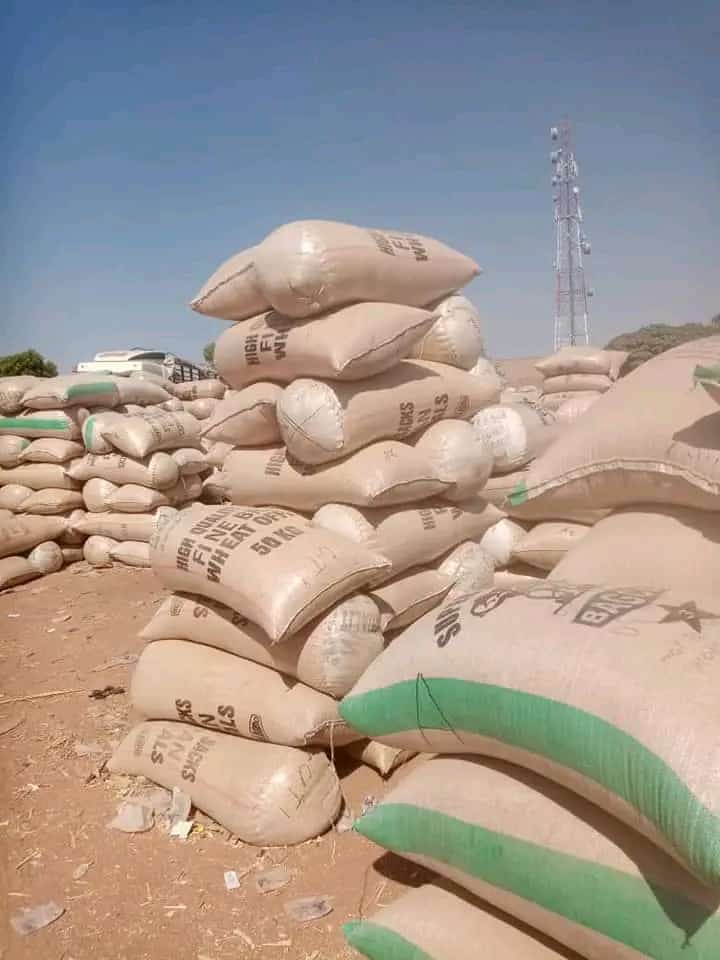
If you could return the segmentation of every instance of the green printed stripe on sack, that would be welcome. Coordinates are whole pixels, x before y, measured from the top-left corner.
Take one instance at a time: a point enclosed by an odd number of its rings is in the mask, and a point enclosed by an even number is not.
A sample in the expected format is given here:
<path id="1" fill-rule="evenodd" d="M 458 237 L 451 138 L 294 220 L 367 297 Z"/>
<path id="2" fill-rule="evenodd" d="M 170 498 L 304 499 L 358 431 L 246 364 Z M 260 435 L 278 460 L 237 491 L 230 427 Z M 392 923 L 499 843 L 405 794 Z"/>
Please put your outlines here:
<path id="1" fill-rule="evenodd" d="M 418 678 L 346 698 L 340 704 L 341 717 L 353 728 L 372 739 L 405 731 L 451 730 L 457 734 L 457 753 L 464 752 L 462 732 L 482 735 L 549 759 L 579 773 L 622 798 L 653 824 L 697 875 L 713 885 L 720 884 L 720 818 L 708 809 L 663 760 L 626 732 L 595 715 L 566 704 L 526 692 L 452 678 Z"/>
<path id="2" fill-rule="evenodd" d="M 518 483 L 508 496 L 507 500 L 510 506 L 519 506 L 528 501 L 528 491 L 526 482 L 523 480 Z"/>
<path id="3" fill-rule="evenodd" d="M 12 429 L 24 430 L 29 427 L 34 431 L 68 431 L 71 425 L 68 420 L 59 420 L 45 419 L 30 417 L 22 417 L 20 418 L 0 418 L 0 429 Z"/>
<path id="4" fill-rule="evenodd" d="M 399 934 L 381 925 L 366 921 L 352 921 L 343 925 L 342 930 L 347 942 L 353 947 L 371 960 L 434 960 L 418 947 L 408 941 Z M 452 931 L 448 931 L 448 936 L 452 937 Z"/>
<path id="5" fill-rule="evenodd" d="M 84 444 L 87 449 L 91 449 L 93 439 L 95 424 L 95 417 L 91 415 L 87 417 L 82 426 L 82 433 Z"/>
<path id="6" fill-rule="evenodd" d="M 118 393 L 118 388 L 115 383 L 99 381 L 90 383 L 78 384 L 69 386 L 65 392 L 66 397 L 69 399 L 76 397 L 81 397 L 90 394 Z"/>
<path id="7" fill-rule="evenodd" d="M 503 890 L 508 891 L 557 915 L 634 949 L 653 960 L 717 960 L 720 955 L 720 918 L 674 891 L 650 885 L 642 878 L 533 844 L 438 812 L 402 803 L 379 806 L 356 822 L 354 829 L 381 846 L 400 854 L 420 855 L 448 865 Z"/>

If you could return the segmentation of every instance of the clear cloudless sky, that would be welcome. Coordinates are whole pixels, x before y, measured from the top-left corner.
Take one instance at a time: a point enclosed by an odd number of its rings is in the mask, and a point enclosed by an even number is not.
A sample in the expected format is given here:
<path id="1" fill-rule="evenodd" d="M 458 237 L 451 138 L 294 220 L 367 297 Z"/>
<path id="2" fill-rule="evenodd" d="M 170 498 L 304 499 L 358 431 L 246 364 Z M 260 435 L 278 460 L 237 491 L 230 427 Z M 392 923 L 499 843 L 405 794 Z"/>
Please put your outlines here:
<path id="1" fill-rule="evenodd" d="M 587 264 L 596 293 L 591 318 L 595 343 L 648 322 L 706 321 L 720 311 L 720 106 L 717 77 L 720 9 L 716 1 L 569 2 L 416 0 L 276 0 L 232 2 L 169 0 L 9 0 L 2 15 L 2 217 L 0 221 L 0 355 L 34 346 L 65 369 L 100 350 L 143 345 L 194 357 L 225 325 L 191 312 L 186 303 L 219 262 L 286 221 L 311 217 L 433 234 L 478 259 L 485 273 L 468 288 L 484 319 L 488 349 L 496 357 L 547 352 L 551 347 L 554 286 L 549 127 L 567 115 L 574 125 L 586 230 L 594 248 Z"/>

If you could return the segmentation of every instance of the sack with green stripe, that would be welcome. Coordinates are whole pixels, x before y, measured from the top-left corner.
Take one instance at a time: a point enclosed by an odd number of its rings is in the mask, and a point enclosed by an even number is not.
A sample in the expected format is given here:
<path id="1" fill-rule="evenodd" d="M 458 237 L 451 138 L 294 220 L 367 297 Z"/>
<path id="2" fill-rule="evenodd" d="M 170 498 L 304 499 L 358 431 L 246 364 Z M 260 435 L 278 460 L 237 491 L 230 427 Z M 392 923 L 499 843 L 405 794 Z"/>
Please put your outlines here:
<path id="1" fill-rule="evenodd" d="M 79 421 L 74 411 L 54 410 L 44 410 L 10 416 L 0 416 L 0 436 L 10 435 L 32 439 L 43 437 L 56 437 L 69 440 L 78 440 L 81 435 Z"/>
<path id="2" fill-rule="evenodd" d="M 440 874 L 545 935 L 591 960 L 716 960 L 720 955 L 720 895 L 704 886 L 635 831 L 560 786 L 519 767 L 500 762 L 458 757 L 440 757 L 419 765 L 387 794 L 383 802 L 355 823 L 355 829 L 374 842 Z"/>
<path id="3" fill-rule="evenodd" d="M 712 398 L 715 402 L 720 404 L 720 363 L 707 366 L 698 365 L 694 372 L 694 379 L 696 384 L 702 386 Z"/>
<path id="4" fill-rule="evenodd" d="M 537 584 L 495 587 L 453 600 L 409 628 L 375 660 L 340 706 L 345 721 L 368 737 L 406 749 L 443 753 L 477 753 L 503 758 L 534 770 L 569 787 L 636 828 L 710 884 L 720 886 L 720 599 L 634 587 L 605 588 L 548 581 Z"/>
<path id="5" fill-rule="evenodd" d="M 161 403 L 170 399 L 170 394 L 161 386 L 152 382 L 135 378 L 90 374 L 75 374 L 41 380 L 24 394 L 23 403 L 26 408 L 38 410 L 63 408 L 74 406 L 92 407 L 97 406 L 110 407 L 131 403 L 143 405 Z"/>
<path id="6" fill-rule="evenodd" d="M 347 922 L 342 929 L 348 943 L 364 956 L 374 960 L 561 960 L 578 960 L 578 956 L 541 935 L 513 923 L 511 919 L 453 885 L 440 881 L 410 890 L 367 920 Z"/>

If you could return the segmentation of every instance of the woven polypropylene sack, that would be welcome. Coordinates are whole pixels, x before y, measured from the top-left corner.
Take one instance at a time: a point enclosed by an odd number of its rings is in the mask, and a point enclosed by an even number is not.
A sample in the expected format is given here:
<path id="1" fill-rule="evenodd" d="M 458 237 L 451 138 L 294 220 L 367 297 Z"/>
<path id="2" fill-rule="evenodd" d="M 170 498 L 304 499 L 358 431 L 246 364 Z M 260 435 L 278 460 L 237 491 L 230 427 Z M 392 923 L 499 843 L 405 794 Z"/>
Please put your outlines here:
<path id="1" fill-rule="evenodd" d="M 582 524 L 553 522 L 545 522 L 537 525 L 523 535 L 513 548 L 513 559 L 545 571 L 551 571 L 559 565 L 570 551 L 574 552 L 592 528 Z M 582 582 L 608 584 L 612 582 L 604 576 L 592 576 Z M 620 584 L 628 584 L 632 582 L 621 575 Z M 573 576 L 567 577 L 560 572 L 559 579 L 574 580 Z M 615 562 L 618 558 L 618 553 L 612 558 Z M 667 588 L 672 587 L 673 583 L 668 583 Z M 621 549 L 626 548 L 624 542 Z"/>
<path id="2" fill-rule="evenodd" d="M 216 343 L 214 361 L 219 372 L 230 385 L 237 389 L 258 380 L 289 382 L 298 377 L 317 377 L 329 379 L 354 380 L 370 377 L 389 369 L 409 354 L 412 348 L 433 324 L 434 314 L 427 310 L 390 303 L 357 303 L 302 322 L 283 316 L 274 311 L 233 326 L 223 332 Z"/>
<path id="3" fill-rule="evenodd" d="M 135 459 L 124 454 L 114 453 L 100 455 L 89 453 L 72 463 L 68 468 L 68 474 L 73 478 L 83 483 L 94 478 L 109 481 L 114 484 L 136 484 L 154 489 L 161 490 L 171 487 L 177 483 L 180 475 L 179 467 L 172 456 L 163 452 L 156 452 L 140 460 Z"/>
<path id="4" fill-rule="evenodd" d="M 35 570 L 44 575 L 52 573 L 62 569 L 64 560 L 61 548 L 55 541 L 46 541 L 39 544 L 32 549 L 28 555 L 28 560 Z"/>
<path id="5" fill-rule="evenodd" d="M 131 731 L 107 764 L 110 772 L 147 777 L 167 789 L 178 788 L 190 796 L 193 805 L 211 817 L 244 842 L 264 846 L 302 843 L 326 831 L 338 816 L 342 800 L 339 782 L 332 763 L 322 750 L 304 750 L 253 741 L 173 722 L 148 722 L 140 724 Z"/>
<path id="6" fill-rule="evenodd" d="M 216 397 L 205 397 L 189 401 L 183 401 L 184 405 L 184 409 L 197 419 L 203 421 L 211 418 L 219 401 Z"/>
<path id="7" fill-rule="evenodd" d="M 39 411 L 0 417 L 0 435 L 14 435 L 34 439 L 40 437 L 57 437 L 63 439 L 75 440 L 80 438 L 81 432 L 76 411 L 52 410 L 54 411 Z"/>
<path id="8" fill-rule="evenodd" d="M 447 752 L 481 752 L 524 765 L 569 787 L 642 832 L 711 885 L 720 886 L 720 782 L 716 775 L 720 758 L 720 741 L 716 735 L 720 659 L 702 655 L 720 641 L 720 599 L 637 587 L 590 587 L 547 580 L 540 585 L 494 588 L 451 602 L 398 637 L 370 667 L 340 707 L 345 720 L 365 735 L 403 748 Z"/>
<path id="9" fill-rule="evenodd" d="M 717 892 L 705 888 L 639 834 L 562 788 L 511 764 L 456 758 L 437 758 L 417 766 L 383 798 L 381 803 L 355 823 L 356 830 L 383 846 L 443 876 L 590 960 L 684 960 L 688 955 L 700 960 L 714 960 L 720 950 L 720 921 Z"/>
<path id="10" fill-rule="evenodd" d="M 14 516 L 0 517 L 0 557 L 4 557 L 23 553 L 31 549 L 39 543 L 57 539 L 65 530 L 68 522 L 64 517 L 48 516 Z"/>
<path id="11" fill-rule="evenodd" d="M 151 560 L 154 571 L 165 585 L 177 590 L 198 593 L 226 604 L 259 625 L 274 643 L 285 639 L 340 600 L 366 585 L 388 566 L 387 561 L 331 532 L 314 528 L 302 517 L 286 510 L 228 506 L 208 507 L 195 506 L 191 510 L 179 512 L 157 527 L 151 540 Z"/>
<path id="12" fill-rule="evenodd" d="M 111 419 L 107 426 L 103 425 L 102 431 L 103 437 L 117 449 L 131 457 L 141 458 L 155 451 L 198 445 L 200 436 L 200 423 L 191 414 L 183 412 L 174 413 L 156 409 L 139 415 Z"/>
<path id="13" fill-rule="evenodd" d="M 82 457 L 85 451 L 84 446 L 80 442 L 52 437 L 48 438 L 41 438 L 31 441 L 22 451 L 19 456 L 20 463 L 42 463 L 65 464 L 77 458 Z"/>
<path id="14" fill-rule="evenodd" d="M 369 594 L 379 607 L 381 616 L 381 628 L 385 631 L 399 630 L 413 623 L 442 602 L 453 584 L 452 579 L 435 569 L 419 567 L 407 571 L 392 579 L 370 590 Z"/>
<path id="15" fill-rule="evenodd" d="M 368 510 L 336 504 L 327 504 L 315 513 L 312 520 L 313 526 L 332 531 L 386 558 L 391 564 L 391 568 L 382 574 L 386 579 L 400 574 L 414 566 L 428 563 L 467 539 L 479 539 L 489 527 L 502 518 L 501 512 L 480 498 L 473 498 L 458 504 L 448 505 L 430 501 L 417 506 Z"/>
<path id="16" fill-rule="evenodd" d="M 255 450 L 235 450 L 226 456 L 219 482 L 232 502 L 240 504 L 270 504 L 311 511 L 329 502 L 347 503 L 359 506 L 385 506 L 412 502 L 443 493 L 449 489 L 449 482 L 440 477 L 422 452 L 397 441 L 379 441 L 343 459 L 319 468 L 308 467 L 288 457 L 285 447 L 274 447 Z"/>
<path id="17" fill-rule="evenodd" d="M 180 476 L 190 476 L 209 472 L 210 466 L 203 451 L 196 448 L 180 448 L 171 451 L 170 455 L 177 465 Z"/>
<path id="18" fill-rule="evenodd" d="M 466 419 L 498 398 L 496 383 L 446 365 L 416 360 L 404 360 L 391 370 L 370 379 L 348 383 L 303 379 L 296 380 L 285 389 L 277 404 L 277 415 L 281 433 L 290 453 L 304 463 L 322 464 L 342 457 L 376 440 L 385 439 L 407 439 L 441 419 Z"/>
<path id="19" fill-rule="evenodd" d="M 41 576 L 40 571 L 30 563 L 26 557 L 18 556 L 5 556 L 0 559 L 0 590 L 6 589 L 23 583 Z"/>
<path id="20" fill-rule="evenodd" d="M 608 376 L 595 374 L 586 374 L 576 373 L 546 378 L 543 384 L 544 394 L 549 395 L 559 393 L 586 392 L 590 391 L 603 393 L 611 388 L 613 382 Z"/>
<path id="21" fill-rule="evenodd" d="M 487 904 L 458 887 L 436 881 L 407 891 L 366 919 L 343 924 L 343 933 L 348 943 L 362 955 L 372 960 L 478 960 L 478 947 L 487 960 L 580 960 L 579 955 L 570 953 L 541 934 L 532 932 L 525 926 L 520 927 L 507 915 L 502 915 Z"/>
<path id="22" fill-rule="evenodd" d="M 659 503 L 713 510 L 720 508 L 720 457 L 717 440 L 720 423 L 716 404 L 704 391 L 693 388 L 693 373 L 697 365 L 718 363 L 720 356 L 720 337 L 712 337 L 679 346 L 641 365 L 600 398 L 576 423 L 565 426 L 555 442 L 531 465 L 527 478 L 512 494 L 511 503 L 518 506 L 535 501 L 549 519 L 548 510 L 629 506 L 635 503 Z"/>
<path id="23" fill-rule="evenodd" d="M 6 435 L 8 436 L 0 436 L 0 467 L 5 468 L 17 466 L 22 462 L 22 452 L 33 442 L 27 438 L 16 436 Z"/>
<path id="24" fill-rule="evenodd" d="M 141 513 L 133 514 L 104 511 L 100 512 L 90 512 L 77 517 L 71 517 L 69 521 L 72 530 L 86 536 L 103 536 L 117 541 L 128 540 L 149 542 L 159 517 L 172 515 L 177 511 L 173 507 L 163 507 L 154 513 Z"/>
<path id="25" fill-rule="evenodd" d="M 7 484 L 19 484 L 35 490 L 41 490 L 48 487 L 67 490 L 77 490 L 81 489 L 81 484 L 72 478 L 62 464 L 40 463 L 23 463 L 16 467 L 4 469 L 0 469 L 0 486 Z"/>
<path id="26" fill-rule="evenodd" d="M 545 378 L 573 374 L 584 374 L 612 376 L 616 379 L 619 366 L 616 359 L 610 353 L 598 348 L 582 345 L 569 345 L 561 348 L 550 356 L 535 363 L 535 368 L 542 373 Z"/>
<path id="27" fill-rule="evenodd" d="M 278 384 L 264 383 L 255 383 L 239 391 L 229 391 L 225 398 L 216 405 L 210 418 L 202 424 L 202 436 L 208 440 L 227 443 L 233 446 L 256 446 L 276 443 L 280 438 L 280 431 L 276 414 L 276 406 L 283 390 Z"/>
<path id="28" fill-rule="evenodd" d="M 454 294 L 433 305 L 432 310 L 436 318 L 432 326 L 419 343 L 412 349 L 410 356 L 417 358 L 448 364 L 470 371 L 477 363 L 484 352 L 484 348 L 481 323 L 478 311 L 469 299 L 462 295 Z"/>
<path id="29" fill-rule="evenodd" d="M 110 548 L 109 554 L 112 561 L 117 561 L 129 566 L 144 568 L 150 567 L 149 544 L 143 541 L 121 541 Z"/>
<path id="30" fill-rule="evenodd" d="M 436 240 L 420 235 L 365 228 L 331 221 L 309 220 L 289 223 L 272 232 L 254 251 L 254 263 L 260 289 L 277 311 L 292 317 L 309 317 L 343 304 L 365 301 L 389 302 L 421 307 L 464 286 L 480 273 L 480 268 L 472 259 Z"/>
<path id="31" fill-rule="evenodd" d="M 553 571 L 553 578 L 576 582 L 644 586 L 659 589 L 685 590 L 690 595 L 720 595 L 720 514 L 659 505 L 655 507 L 633 507 L 620 510 L 600 521 L 572 546 Z"/>
<path id="32" fill-rule="evenodd" d="M 22 410 L 24 395 L 38 382 L 38 378 L 33 376 L 17 376 L 0 378 L 0 414 L 9 416 Z"/>
<path id="33" fill-rule="evenodd" d="M 11 484 L 0 485 L 0 509 L 16 512 L 20 511 L 23 503 L 35 492 L 31 488 L 20 484 Z"/>
<path id="34" fill-rule="evenodd" d="M 202 314 L 228 320 L 240 321 L 261 313 L 270 307 L 270 303 L 259 289 L 254 264 L 255 248 L 248 248 L 237 253 L 222 263 L 207 281 L 190 304 L 192 309 Z"/>
<path id="35" fill-rule="evenodd" d="M 114 547 L 120 545 L 114 539 L 97 535 L 92 535 L 83 543 L 83 555 L 85 560 L 91 565 L 101 567 L 112 567 L 112 559 L 111 552 Z"/>
<path id="36" fill-rule="evenodd" d="M 378 771 L 384 778 L 414 756 L 413 752 L 396 749 L 374 741 L 361 741 L 349 745 L 343 748 L 343 752 Z"/>
<path id="37" fill-rule="evenodd" d="M 426 457 L 440 479 L 453 485 L 443 493 L 444 499 L 455 501 L 465 500 L 481 491 L 489 478 L 493 468 L 494 456 L 488 444 L 470 422 L 458 420 L 444 420 L 430 426 L 415 442 L 415 448 Z"/>
<path id="38" fill-rule="evenodd" d="M 502 518 L 488 529 L 479 540 L 480 547 L 493 557 L 497 570 L 506 567 L 510 564 L 516 546 L 522 539 L 526 532 L 524 527 L 509 518 Z"/>
<path id="39" fill-rule="evenodd" d="M 506 473 L 515 471 L 529 463 L 533 459 L 548 445 L 552 436 L 543 418 L 537 410 L 528 404 L 516 404 L 512 405 L 494 405 L 482 410 L 473 417 L 472 424 L 494 458 L 493 473 Z"/>
<path id="40" fill-rule="evenodd" d="M 296 677 L 307 685 L 337 698 L 346 694 L 384 647 L 378 607 L 368 596 L 356 595 L 342 601 L 282 644 L 271 645 L 267 636 L 259 627 L 227 607 L 214 601 L 176 594 L 166 599 L 140 634 L 143 640 L 182 639 L 214 647 L 274 669 L 289 676 Z"/>
<path id="41" fill-rule="evenodd" d="M 569 423 L 573 422 L 589 410 L 602 394 L 588 391 L 586 392 L 579 392 L 578 397 L 568 399 L 561 403 L 554 412 L 555 423 Z"/>
<path id="42" fill-rule="evenodd" d="M 17 509 L 24 513 L 42 515 L 53 515 L 64 514 L 83 507 L 84 503 L 82 492 L 76 491 L 48 488 L 32 492 L 27 498 L 25 498 Z"/>
<path id="43" fill-rule="evenodd" d="M 221 380 L 216 378 L 197 380 L 175 383 L 173 393 L 175 397 L 183 401 L 192 401 L 200 399 L 223 399 L 227 388 L 225 383 Z"/>
<path id="44" fill-rule="evenodd" d="M 168 639 L 146 645 L 134 670 L 130 694 L 133 707 L 143 718 L 184 721 L 234 735 L 291 746 L 343 744 L 360 738 L 339 717 L 337 700 L 300 682 L 288 682 L 287 678 L 273 669 L 217 649 L 186 641 Z"/>

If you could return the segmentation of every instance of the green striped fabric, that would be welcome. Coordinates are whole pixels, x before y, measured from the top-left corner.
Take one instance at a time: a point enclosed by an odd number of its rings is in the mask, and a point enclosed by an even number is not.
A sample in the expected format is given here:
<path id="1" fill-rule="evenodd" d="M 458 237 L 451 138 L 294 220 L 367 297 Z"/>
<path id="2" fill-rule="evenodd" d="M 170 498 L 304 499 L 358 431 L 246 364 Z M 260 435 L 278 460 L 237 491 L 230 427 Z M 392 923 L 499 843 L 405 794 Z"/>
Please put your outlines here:
<path id="1" fill-rule="evenodd" d="M 530 843 L 516 837 L 494 832 L 445 814 L 406 803 L 386 803 L 369 812 L 354 825 L 357 831 L 381 846 L 400 854 L 421 856 L 460 871 L 466 875 L 513 894 L 575 924 L 636 950 L 641 956 L 658 960 L 718 960 L 720 956 L 720 918 L 674 891 L 649 885 L 645 879 Z M 572 932 L 569 927 L 567 946 L 572 946 Z M 558 938 L 558 928 L 546 932 Z"/>
<path id="2" fill-rule="evenodd" d="M 86 383 L 70 385 L 65 392 L 67 399 L 81 398 L 93 394 L 109 394 L 111 393 L 118 394 L 118 388 L 116 384 L 108 381 L 98 381 L 96 382 Z"/>
<path id="3" fill-rule="evenodd" d="M 434 960 L 431 956 L 394 931 L 375 923 L 367 921 L 352 921 L 343 925 L 343 933 L 347 942 L 362 954 L 372 960 Z M 449 931 L 449 937 L 453 932 Z"/>
<path id="4" fill-rule="evenodd" d="M 720 881 L 720 819 L 700 801 L 664 761 L 624 731 L 596 716 L 558 701 L 522 691 L 458 679 L 434 677 L 402 682 L 346 698 L 340 704 L 340 715 L 354 729 L 373 739 L 406 731 L 427 731 L 431 751 L 433 730 L 452 730 L 457 736 L 457 753 L 467 752 L 462 741 L 463 732 L 479 734 L 539 756 L 545 757 L 599 784 L 634 807 L 665 837 L 694 872 L 716 886 Z"/>
<path id="5" fill-rule="evenodd" d="M 0 430 L 21 430 L 24 432 L 28 427 L 37 432 L 44 431 L 50 431 L 54 432 L 63 431 L 68 431 L 71 427 L 71 421 L 64 419 L 45 419 L 33 417 L 22 417 L 18 418 L 2 417 L 0 420 Z"/>

